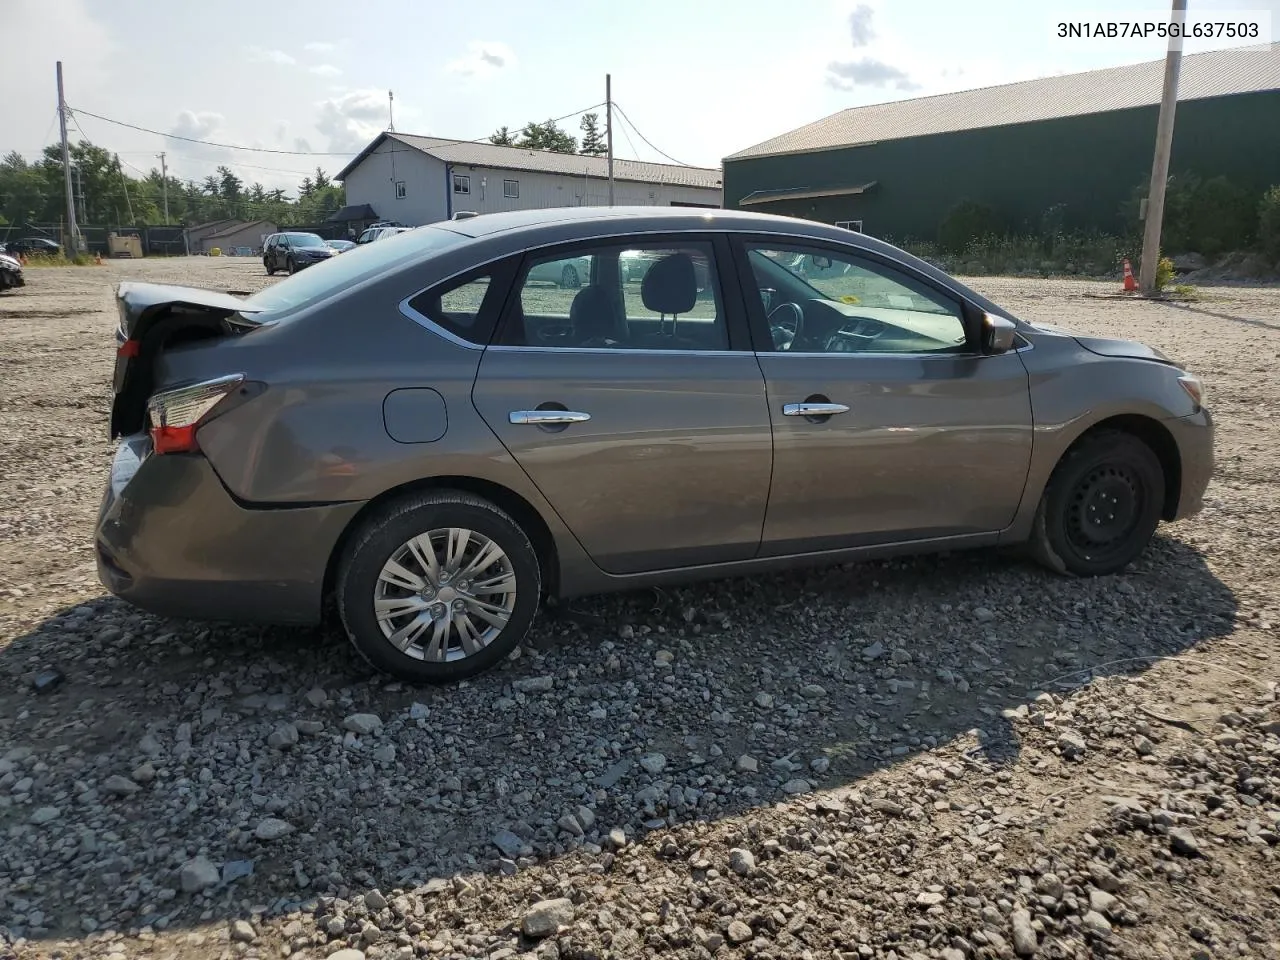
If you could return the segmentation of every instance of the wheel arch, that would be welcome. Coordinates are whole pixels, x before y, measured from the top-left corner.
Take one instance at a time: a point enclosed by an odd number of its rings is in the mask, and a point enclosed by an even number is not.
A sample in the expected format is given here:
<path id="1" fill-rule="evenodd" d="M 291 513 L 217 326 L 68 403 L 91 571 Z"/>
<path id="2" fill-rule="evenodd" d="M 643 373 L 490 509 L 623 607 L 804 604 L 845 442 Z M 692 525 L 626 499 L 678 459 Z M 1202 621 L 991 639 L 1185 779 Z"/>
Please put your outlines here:
<path id="1" fill-rule="evenodd" d="M 1084 430 L 1065 448 L 1056 463 L 1060 463 L 1068 454 L 1085 440 L 1102 432 L 1111 431 L 1129 434 L 1142 442 L 1153 451 L 1160 463 L 1165 482 L 1164 500 L 1161 510 L 1161 518 L 1166 521 L 1172 521 L 1177 514 L 1182 484 L 1182 459 L 1176 440 L 1166 427 L 1158 420 L 1142 414 L 1120 414 L 1105 418 L 1092 424 Z"/>
<path id="2" fill-rule="evenodd" d="M 438 476 L 411 481 L 389 489 L 370 500 L 351 518 L 333 546 L 326 565 L 322 593 L 326 606 L 333 595 L 336 575 L 344 552 L 352 537 L 370 515 L 388 503 L 407 496 L 432 491 L 453 490 L 469 493 L 487 500 L 504 511 L 525 531 L 533 547 L 541 569 L 544 594 L 554 597 L 559 590 L 560 562 L 555 540 L 548 526 L 537 509 L 519 494 L 498 483 L 467 476 Z"/>

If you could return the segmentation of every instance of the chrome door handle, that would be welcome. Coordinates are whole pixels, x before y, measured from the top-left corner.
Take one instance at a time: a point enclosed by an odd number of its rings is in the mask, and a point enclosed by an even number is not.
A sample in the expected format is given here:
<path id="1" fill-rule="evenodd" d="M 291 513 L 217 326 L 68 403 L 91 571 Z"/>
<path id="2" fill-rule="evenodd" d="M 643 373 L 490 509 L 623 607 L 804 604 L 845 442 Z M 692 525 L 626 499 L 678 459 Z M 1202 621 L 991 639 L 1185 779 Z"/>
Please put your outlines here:
<path id="1" fill-rule="evenodd" d="M 552 425 L 578 423 L 590 421 L 590 414 L 583 412 L 556 410 L 523 410 L 509 412 L 509 423 L 516 424 Z"/>
<path id="2" fill-rule="evenodd" d="M 846 405 L 835 403 L 790 403 L 784 405 L 783 412 L 784 416 L 806 417 L 829 416 L 835 414 L 848 412 L 850 408 Z"/>

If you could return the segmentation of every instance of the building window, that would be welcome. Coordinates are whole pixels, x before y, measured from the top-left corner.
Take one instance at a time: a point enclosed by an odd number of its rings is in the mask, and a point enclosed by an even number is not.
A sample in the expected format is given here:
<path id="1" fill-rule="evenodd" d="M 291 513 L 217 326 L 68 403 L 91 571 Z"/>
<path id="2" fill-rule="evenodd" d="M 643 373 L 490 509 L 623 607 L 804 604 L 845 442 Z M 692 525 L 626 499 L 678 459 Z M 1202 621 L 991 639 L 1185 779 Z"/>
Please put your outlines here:
<path id="1" fill-rule="evenodd" d="M 518 199 L 520 195 L 519 190 L 519 182 L 516 180 L 510 180 L 504 179 L 503 184 L 505 198 Z"/>
<path id="2" fill-rule="evenodd" d="M 397 199 L 404 199 L 407 194 L 405 181 L 395 181 L 395 194 Z"/>
<path id="3" fill-rule="evenodd" d="M 467 175 L 455 175 L 453 177 L 453 189 L 455 194 L 470 194 L 470 177 Z"/>

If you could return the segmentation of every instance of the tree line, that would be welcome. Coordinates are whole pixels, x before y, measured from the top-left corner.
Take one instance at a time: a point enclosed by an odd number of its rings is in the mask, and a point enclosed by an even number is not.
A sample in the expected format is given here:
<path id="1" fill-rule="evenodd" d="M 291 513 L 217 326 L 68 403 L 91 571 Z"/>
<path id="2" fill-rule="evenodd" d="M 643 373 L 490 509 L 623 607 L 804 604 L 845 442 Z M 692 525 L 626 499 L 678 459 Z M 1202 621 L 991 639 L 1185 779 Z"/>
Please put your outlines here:
<path id="1" fill-rule="evenodd" d="M 581 119 L 582 142 L 580 146 L 575 137 L 557 125 L 554 120 L 527 123 L 518 133 L 514 133 L 506 126 L 501 127 L 488 138 L 494 145 L 518 147 L 527 149 L 594 156 L 604 156 L 608 153 L 605 135 L 601 130 L 598 113 L 585 113 Z"/>
<path id="2" fill-rule="evenodd" d="M 301 181 L 294 196 L 284 189 L 268 189 L 256 182 L 248 185 L 224 164 L 199 181 L 167 177 L 168 220 L 165 215 L 166 178 L 154 167 L 144 177 L 128 174 L 118 155 L 83 140 L 70 148 L 77 218 L 82 225 L 126 225 L 195 224 L 221 219 L 267 220 L 288 224 L 316 224 L 345 205 L 345 191 L 319 167 Z M 49 145 L 38 161 L 30 162 L 13 150 L 0 161 L 0 224 L 59 223 L 66 217 L 63 169 L 60 146 Z"/>

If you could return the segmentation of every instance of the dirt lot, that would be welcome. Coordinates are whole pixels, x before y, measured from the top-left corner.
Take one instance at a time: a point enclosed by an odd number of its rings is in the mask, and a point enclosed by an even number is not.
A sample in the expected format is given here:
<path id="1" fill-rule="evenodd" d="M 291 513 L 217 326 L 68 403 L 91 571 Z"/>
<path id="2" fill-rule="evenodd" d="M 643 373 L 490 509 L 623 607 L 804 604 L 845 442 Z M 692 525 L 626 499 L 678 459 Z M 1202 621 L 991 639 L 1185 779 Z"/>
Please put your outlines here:
<path id="1" fill-rule="evenodd" d="M 227 258 L 30 270 L 30 286 L 0 301 L 0 957 L 323 957 L 345 947 L 373 957 L 734 957 L 1280 957 L 1280 289 L 1210 288 L 1189 307 L 1101 298 L 1119 285 L 983 278 L 974 285 L 1025 317 L 1148 341 L 1183 359 L 1206 379 L 1217 422 L 1219 468 L 1202 515 L 1163 529 L 1148 556 L 1125 576 L 1090 582 L 1061 580 L 1014 558 L 982 553 L 884 563 L 586 600 L 566 619 L 542 620 L 527 648 L 496 672 L 451 690 L 414 691 L 372 676 L 339 639 L 316 631 L 259 630 L 155 620 L 101 595 L 89 538 L 111 451 L 106 435 L 114 282 L 128 277 L 249 291 L 267 282 L 257 262 Z M 54 666 L 67 678 L 53 693 L 35 694 L 31 678 Z"/>

